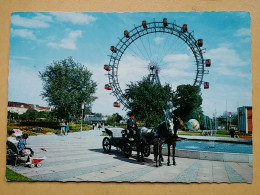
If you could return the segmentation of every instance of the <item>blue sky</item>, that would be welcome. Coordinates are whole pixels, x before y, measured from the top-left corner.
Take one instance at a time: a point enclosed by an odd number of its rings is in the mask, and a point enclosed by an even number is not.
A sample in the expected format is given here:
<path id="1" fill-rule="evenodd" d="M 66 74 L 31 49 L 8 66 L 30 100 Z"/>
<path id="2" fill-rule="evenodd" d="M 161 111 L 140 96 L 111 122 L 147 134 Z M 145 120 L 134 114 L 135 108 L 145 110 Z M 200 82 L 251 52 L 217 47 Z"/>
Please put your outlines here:
<path id="1" fill-rule="evenodd" d="M 251 43 L 250 16 L 248 12 L 164 12 L 128 13 L 74 12 L 69 13 L 63 12 L 19 12 L 11 14 L 11 21 L 8 100 L 36 104 L 43 106 L 49 106 L 41 97 L 42 85 L 37 73 L 43 70 L 54 61 L 63 59 L 72 56 L 74 60 L 84 64 L 93 74 L 93 79 L 99 84 L 96 95 L 98 98 L 93 105 L 92 111 L 105 114 L 112 114 L 117 112 L 123 115 L 126 113 L 120 108 L 114 108 L 112 105 L 116 98 L 103 88 L 108 81 L 103 65 L 109 63 L 110 46 L 118 43 L 123 34 L 124 30 L 130 30 L 137 26 L 141 25 L 142 20 L 151 21 L 162 21 L 162 18 L 167 18 L 169 22 L 174 22 L 178 25 L 188 24 L 188 30 L 193 31 L 196 39 L 203 38 L 204 43 L 203 47 L 206 51 L 204 58 L 210 58 L 212 62 L 208 75 L 204 75 L 204 81 L 210 82 L 210 89 L 202 89 L 203 105 L 204 114 L 212 117 L 215 110 L 219 116 L 226 110 L 230 112 L 235 112 L 238 106 L 252 106 L 252 100 Z M 160 71 L 159 76 L 162 83 L 170 83 L 174 90 L 178 84 L 193 84 L 196 72 L 195 60 L 190 50 L 184 42 L 172 35 L 157 33 L 139 39 L 126 50 L 120 62 L 118 70 L 120 87 L 124 89 L 126 84 L 132 81 L 138 81 L 149 73 L 147 67 L 150 60 L 160 59 Z M 149 43 L 150 50 L 146 51 Z"/>

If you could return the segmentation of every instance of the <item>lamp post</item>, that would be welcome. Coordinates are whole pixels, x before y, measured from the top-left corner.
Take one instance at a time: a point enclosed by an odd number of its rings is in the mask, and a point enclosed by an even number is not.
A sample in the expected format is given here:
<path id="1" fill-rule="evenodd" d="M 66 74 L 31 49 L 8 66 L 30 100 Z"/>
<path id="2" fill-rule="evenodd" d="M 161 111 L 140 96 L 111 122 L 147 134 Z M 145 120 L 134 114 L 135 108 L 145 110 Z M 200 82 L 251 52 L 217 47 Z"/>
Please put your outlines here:
<path id="1" fill-rule="evenodd" d="M 85 102 L 82 102 L 81 105 L 82 112 L 81 119 L 81 124 L 80 135 L 80 139 L 82 136 L 82 128 L 83 114 L 84 106 Z"/>

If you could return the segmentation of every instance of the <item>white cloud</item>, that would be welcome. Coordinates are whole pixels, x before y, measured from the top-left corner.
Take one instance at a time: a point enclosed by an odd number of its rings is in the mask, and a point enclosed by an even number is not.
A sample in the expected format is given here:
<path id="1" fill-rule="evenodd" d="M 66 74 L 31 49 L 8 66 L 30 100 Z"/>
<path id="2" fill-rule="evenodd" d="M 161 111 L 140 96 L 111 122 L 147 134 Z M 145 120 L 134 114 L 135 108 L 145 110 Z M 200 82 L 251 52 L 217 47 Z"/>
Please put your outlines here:
<path id="1" fill-rule="evenodd" d="M 245 78 L 249 78 L 251 77 L 251 73 L 246 72 L 242 71 L 240 70 L 242 69 L 236 68 L 221 67 L 217 67 L 213 70 L 218 73 L 219 73 L 223 76 L 229 76 L 236 77 Z"/>
<path id="2" fill-rule="evenodd" d="M 78 30 L 70 32 L 67 38 L 61 40 L 60 43 L 56 43 L 52 42 L 48 43 L 47 45 L 54 48 L 59 48 L 70 49 L 74 50 L 78 47 L 76 47 L 76 42 L 78 38 L 82 36 L 82 31 Z"/>
<path id="3" fill-rule="evenodd" d="M 28 39 L 35 40 L 36 38 L 33 32 L 33 31 L 25 29 L 11 29 L 11 34 L 12 36 L 16 36 Z"/>
<path id="4" fill-rule="evenodd" d="M 167 63 L 167 69 L 184 69 L 191 68 L 194 63 L 194 58 L 186 54 L 170 54 L 165 56 L 164 55 L 163 62 L 166 63 Z"/>
<path id="5" fill-rule="evenodd" d="M 55 16 L 58 21 L 67 22 L 72 22 L 74 24 L 90 24 L 88 23 L 92 22 L 96 21 L 97 18 L 94 17 L 87 14 L 81 13 L 77 13 L 73 12 L 69 13 L 61 12 L 52 12 L 54 13 L 49 13 L 54 16 Z"/>
<path id="6" fill-rule="evenodd" d="M 157 46 L 158 44 L 159 46 L 160 42 L 161 44 L 164 39 L 164 37 L 156 37 L 154 40 Z"/>
<path id="7" fill-rule="evenodd" d="M 191 59 L 190 58 L 187 54 L 172 54 L 168 55 L 164 57 L 164 61 L 169 62 L 183 61 L 187 61 Z"/>
<path id="8" fill-rule="evenodd" d="M 134 82 L 142 80 L 143 76 L 148 76 L 149 72 L 148 67 L 149 61 L 144 60 L 138 57 L 130 55 L 126 55 L 121 61 L 118 68 L 118 78 L 121 88 L 124 89 L 126 88 L 126 84 L 130 84 L 130 82 Z"/>
<path id="9" fill-rule="evenodd" d="M 18 15 L 12 15 L 11 18 L 11 22 L 13 25 L 25 27 L 30 28 L 45 28 L 49 27 L 48 21 L 49 22 L 53 21 L 52 20 L 50 16 L 45 15 L 38 13 L 37 13 L 35 17 L 31 18 L 28 18 L 22 17 Z"/>
<path id="10" fill-rule="evenodd" d="M 206 54 L 205 56 L 211 59 L 213 65 L 220 66 L 230 67 L 234 68 L 235 67 L 239 67 L 248 65 L 249 62 L 242 60 L 238 53 L 235 50 L 224 47 L 220 47 L 218 48 L 209 50 Z"/>
<path id="11" fill-rule="evenodd" d="M 238 30 L 237 31 L 235 34 L 235 36 L 241 37 L 242 36 L 251 36 L 250 31 L 250 29 L 246 28 L 242 28 Z"/>

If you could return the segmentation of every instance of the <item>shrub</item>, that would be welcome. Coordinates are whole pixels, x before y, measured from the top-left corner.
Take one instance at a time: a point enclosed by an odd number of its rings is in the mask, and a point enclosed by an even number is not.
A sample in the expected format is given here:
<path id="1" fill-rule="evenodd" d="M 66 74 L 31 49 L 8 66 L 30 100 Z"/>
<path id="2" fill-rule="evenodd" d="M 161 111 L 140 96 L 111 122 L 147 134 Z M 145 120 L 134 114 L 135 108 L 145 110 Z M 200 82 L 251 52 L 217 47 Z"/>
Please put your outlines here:
<path id="1" fill-rule="evenodd" d="M 60 123 L 57 121 L 22 121 L 21 120 L 20 125 L 25 126 L 41 127 L 45 127 L 55 129 L 60 129 Z"/>
<path id="2" fill-rule="evenodd" d="M 80 131 L 81 128 L 81 124 L 69 124 L 69 130 L 76 131 Z M 85 131 L 93 129 L 92 128 L 92 126 L 90 126 L 82 125 L 82 130 Z"/>
<path id="3" fill-rule="evenodd" d="M 25 133 L 28 134 L 30 136 L 36 135 L 36 133 L 32 131 L 30 131 L 24 130 L 23 133 L 24 135 Z"/>
<path id="4" fill-rule="evenodd" d="M 217 130 L 217 134 L 228 135 L 230 135 L 229 131 L 225 130 Z"/>

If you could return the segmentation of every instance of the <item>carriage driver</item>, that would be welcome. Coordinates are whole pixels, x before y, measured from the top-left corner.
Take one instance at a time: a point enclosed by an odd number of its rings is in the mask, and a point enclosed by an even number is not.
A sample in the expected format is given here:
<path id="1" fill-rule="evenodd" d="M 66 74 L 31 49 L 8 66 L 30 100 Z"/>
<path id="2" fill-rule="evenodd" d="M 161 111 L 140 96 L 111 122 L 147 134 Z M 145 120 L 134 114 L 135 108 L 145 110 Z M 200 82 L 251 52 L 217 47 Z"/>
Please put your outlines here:
<path id="1" fill-rule="evenodd" d="M 132 113 L 130 113 L 130 117 L 127 121 L 127 128 L 130 132 L 130 135 L 133 136 L 135 135 L 136 137 L 137 133 L 137 127 L 138 129 L 137 125 L 135 117 L 134 119 L 134 114 Z"/>

